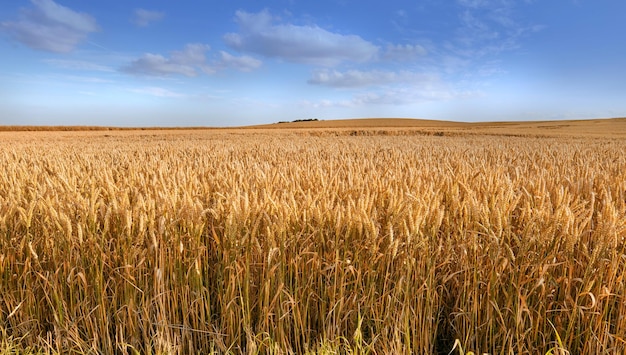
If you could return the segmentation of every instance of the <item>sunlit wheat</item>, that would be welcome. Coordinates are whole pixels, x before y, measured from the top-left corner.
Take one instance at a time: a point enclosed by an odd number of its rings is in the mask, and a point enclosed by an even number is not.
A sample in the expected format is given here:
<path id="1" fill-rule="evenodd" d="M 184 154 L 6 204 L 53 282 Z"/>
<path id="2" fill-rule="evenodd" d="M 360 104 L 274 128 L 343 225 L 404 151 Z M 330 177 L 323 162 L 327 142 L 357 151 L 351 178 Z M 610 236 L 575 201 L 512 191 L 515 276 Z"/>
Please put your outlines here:
<path id="1" fill-rule="evenodd" d="M 0 352 L 103 353 L 450 353 L 562 353 L 626 353 L 626 142 L 620 139 L 504 137 L 475 135 L 437 136 L 364 131 L 353 137 L 346 131 L 291 131 L 255 133 L 181 132 L 175 134 L 101 133 L 60 132 L 34 136 L 26 134 L 0 143 L 0 325 Z"/>

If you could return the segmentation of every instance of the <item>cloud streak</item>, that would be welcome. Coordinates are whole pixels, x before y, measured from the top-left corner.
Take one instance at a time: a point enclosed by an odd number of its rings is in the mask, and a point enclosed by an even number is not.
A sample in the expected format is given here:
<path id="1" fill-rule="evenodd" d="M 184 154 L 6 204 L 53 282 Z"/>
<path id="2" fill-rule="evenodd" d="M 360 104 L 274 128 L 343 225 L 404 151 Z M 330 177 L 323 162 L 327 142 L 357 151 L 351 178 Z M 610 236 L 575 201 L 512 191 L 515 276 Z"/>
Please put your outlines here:
<path id="1" fill-rule="evenodd" d="M 163 98 L 180 98 L 186 96 L 180 93 L 169 90 L 164 88 L 152 86 L 147 86 L 149 87 L 145 87 L 129 89 L 129 91 L 136 93 Z"/>
<path id="2" fill-rule="evenodd" d="M 96 20 L 88 14 L 80 13 L 58 4 L 51 0 L 31 0 L 32 6 L 27 8 L 21 8 L 17 21 L 8 21 L 0 23 L 0 28 L 13 39 L 25 45 L 34 49 L 59 53 L 67 53 L 75 49 L 91 33 L 99 30 Z"/>
<path id="3" fill-rule="evenodd" d="M 282 59 L 288 62 L 310 64 L 320 66 L 335 66 L 344 62 L 365 62 L 375 58 L 380 48 L 356 35 L 347 35 L 331 32 L 316 26 L 307 26 L 277 23 L 277 19 L 266 10 L 256 13 L 250 13 L 242 11 L 236 11 L 235 20 L 239 27 L 239 33 L 227 33 L 223 38 L 226 44 L 236 50 L 258 54 L 266 57 Z"/>
<path id="4" fill-rule="evenodd" d="M 55 59 L 44 59 L 43 62 L 44 62 L 58 68 L 73 70 L 84 71 L 110 72 L 114 72 L 114 69 L 110 67 L 93 63 L 86 61 L 77 60 Z"/>

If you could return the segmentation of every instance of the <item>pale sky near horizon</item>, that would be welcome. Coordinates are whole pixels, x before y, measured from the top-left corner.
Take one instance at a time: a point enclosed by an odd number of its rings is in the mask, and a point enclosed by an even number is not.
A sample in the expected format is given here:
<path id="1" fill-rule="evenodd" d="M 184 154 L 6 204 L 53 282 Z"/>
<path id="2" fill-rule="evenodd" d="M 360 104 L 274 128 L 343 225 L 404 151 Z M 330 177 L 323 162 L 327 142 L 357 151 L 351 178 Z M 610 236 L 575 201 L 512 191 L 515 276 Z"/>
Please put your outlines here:
<path id="1" fill-rule="evenodd" d="M 360 0 L 180 1 L 149 0 L 10 0 L 0 4 L 0 125 L 204 126 L 233 126 L 311 118 L 402 117 L 465 121 L 541 120 L 613 117 L 626 117 L 626 0 L 554 0 L 394 0 L 382 1 Z"/>

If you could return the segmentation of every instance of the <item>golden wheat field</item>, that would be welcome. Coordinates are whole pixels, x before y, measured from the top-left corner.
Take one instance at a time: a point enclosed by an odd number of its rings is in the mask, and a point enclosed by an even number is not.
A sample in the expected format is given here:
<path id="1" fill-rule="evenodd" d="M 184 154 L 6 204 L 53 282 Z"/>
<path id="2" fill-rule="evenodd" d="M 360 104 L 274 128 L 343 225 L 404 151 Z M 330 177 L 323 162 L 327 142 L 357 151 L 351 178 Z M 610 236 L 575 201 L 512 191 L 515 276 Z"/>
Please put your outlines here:
<path id="1" fill-rule="evenodd" d="M 519 131 L 483 126 L 474 130 L 464 127 L 442 128 L 302 128 L 221 130 L 0 132 L 0 354 L 26 353 L 155 354 L 213 353 L 218 354 L 469 354 L 617 354 L 626 352 L 626 145 L 625 136 L 575 128 L 559 135 L 544 127 Z"/>

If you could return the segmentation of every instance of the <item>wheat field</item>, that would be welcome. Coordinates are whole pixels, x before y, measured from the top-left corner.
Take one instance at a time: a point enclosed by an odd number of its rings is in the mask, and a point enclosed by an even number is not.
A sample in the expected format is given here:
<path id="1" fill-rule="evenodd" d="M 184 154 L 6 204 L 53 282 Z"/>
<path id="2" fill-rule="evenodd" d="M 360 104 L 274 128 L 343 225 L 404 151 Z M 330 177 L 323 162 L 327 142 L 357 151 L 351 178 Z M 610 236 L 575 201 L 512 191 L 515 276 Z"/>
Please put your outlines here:
<path id="1" fill-rule="evenodd" d="M 183 354 L 193 353 L 272 354 L 304 353 L 407 354 L 618 354 L 626 350 L 626 140 L 613 137 L 517 137 L 477 134 L 456 135 L 367 131 L 355 136 L 346 131 L 284 130 L 76 132 L 4 132 L 0 141 L 0 353 Z"/>

